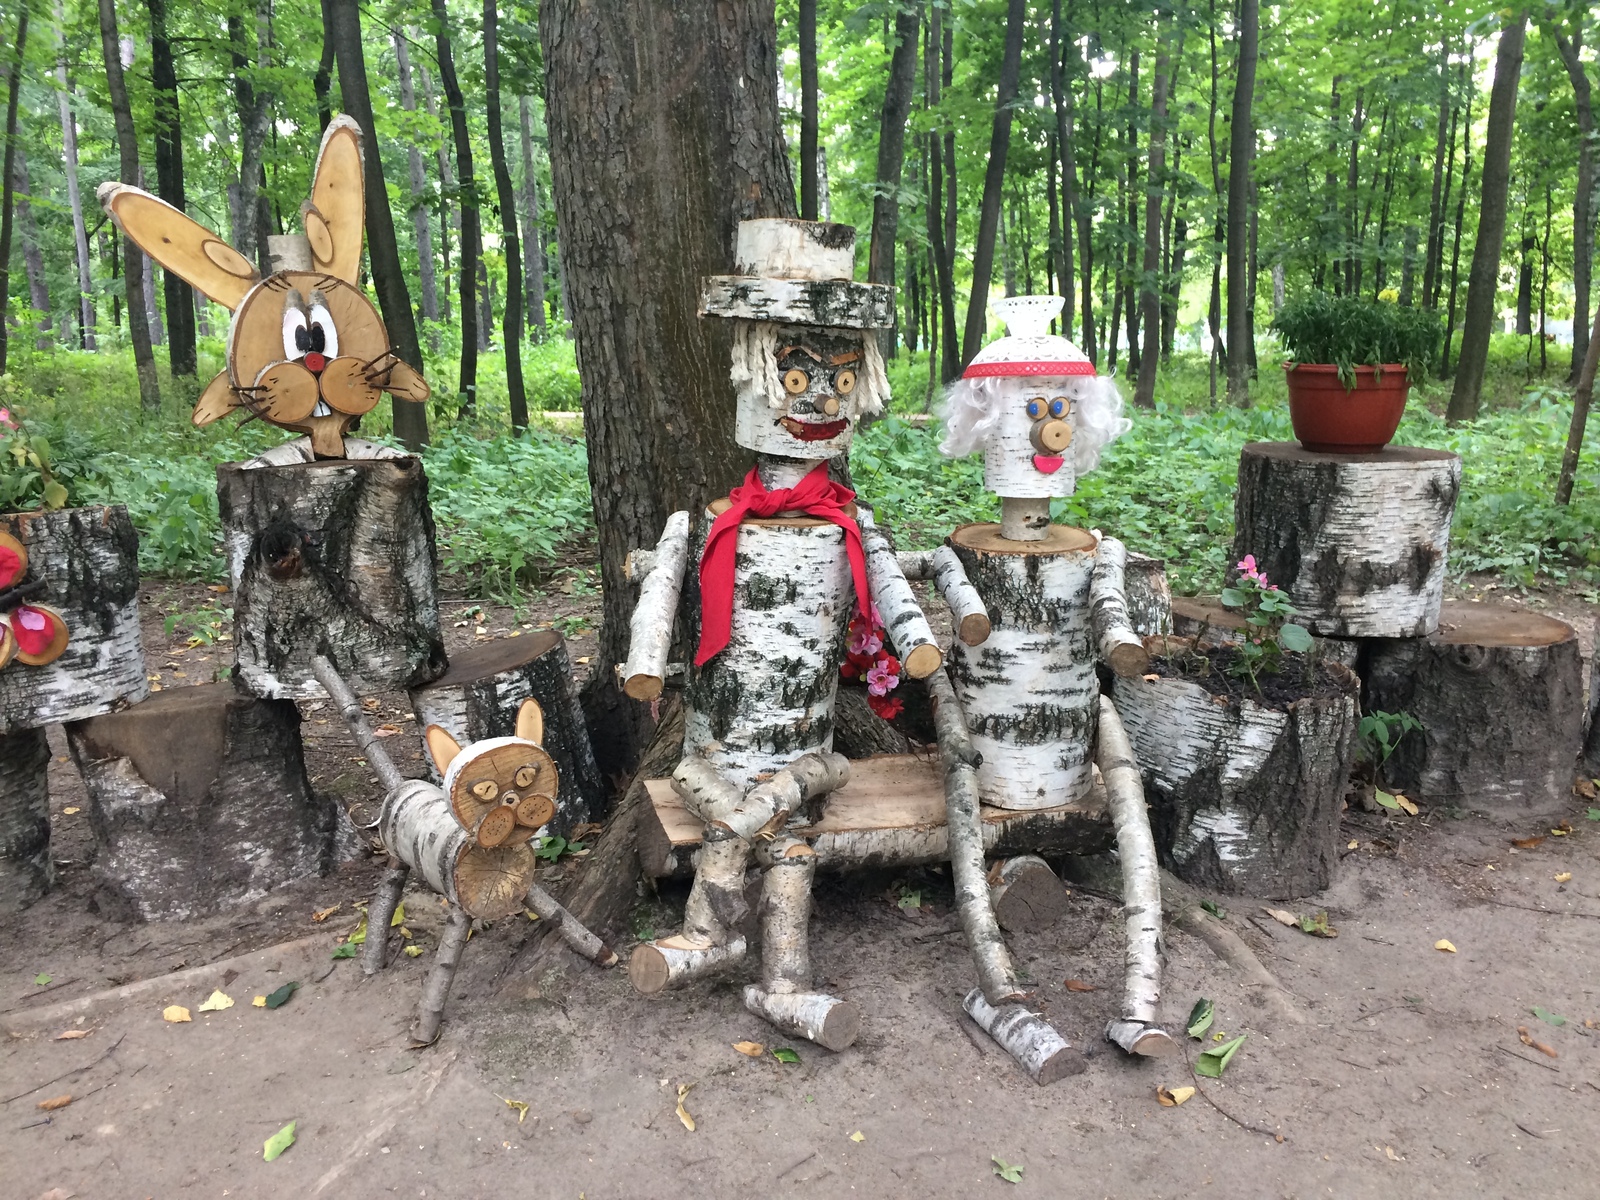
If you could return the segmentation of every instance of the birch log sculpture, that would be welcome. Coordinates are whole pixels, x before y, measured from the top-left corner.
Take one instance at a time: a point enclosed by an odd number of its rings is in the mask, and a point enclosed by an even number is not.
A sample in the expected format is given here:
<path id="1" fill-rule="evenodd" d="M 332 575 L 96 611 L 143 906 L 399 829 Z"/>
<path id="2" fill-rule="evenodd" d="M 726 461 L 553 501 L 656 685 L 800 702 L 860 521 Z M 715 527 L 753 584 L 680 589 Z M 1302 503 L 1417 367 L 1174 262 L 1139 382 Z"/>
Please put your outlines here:
<path id="1" fill-rule="evenodd" d="M 0 917 L 20 912 L 45 895 L 54 884 L 54 865 L 51 853 L 47 770 L 51 757 L 44 729 L 28 729 L 0 735 Z"/>
<path id="2" fill-rule="evenodd" d="M 1126 548 L 1118 539 L 1101 536 L 1091 577 L 1089 596 L 1091 626 L 1100 659 L 1111 667 L 1116 674 L 1126 676 L 1140 675 L 1147 671 L 1150 657 L 1139 634 L 1132 628 L 1125 588 Z"/>
<path id="3" fill-rule="evenodd" d="M 164 690 L 130 709 L 67 724 L 67 742 L 88 794 L 88 814 L 95 847 L 93 871 L 96 905 L 103 914 L 127 920 L 189 919 L 248 904 L 283 884 L 326 874 L 358 851 L 359 839 L 336 800 L 313 789 L 305 768 L 298 710 L 291 701 L 258 699 L 239 692 L 230 682 Z"/>
<path id="4" fill-rule="evenodd" d="M 245 689 L 264 698 L 319 698 L 325 694 L 310 668 L 311 658 L 322 654 L 359 694 L 420 686 L 443 674 L 446 664 L 438 614 L 435 533 L 421 461 L 407 458 L 329 461 L 273 467 L 255 460 L 218 466 L 219 508 L 234 595 L 237 678 Z"/>
<path id="5" fill-rule="evenodd" d="M 555 816 L 549 822 L 551 833 L 566 836 L 577 825 L 589 821 L 604 797 L 605 787 L 594 758 L 564 638 L 554 631 L 542 631 L 511 638 L 499 638 L 477 644 L 452 656 L 445 675 L 409 693 L 419 729 L 436 724 L 462 745 L 514 734 L 518 712 L 524 700 L 536 700 L 546 721 L 541 743 L 554 761 L 559 779 Z M 429 758 L 427 764 L 434 783 L 442 780 Z"/>
<path id="6" fill-rule="evenodd" d="M 1328 682 L 1322 693 L 1292 702 L 1283 710 L 1250 701 L 1215 696 L 1201 685 L 1182 678 L 1116 678 L 1113 695 L 1150 795 L 1156 841 L 1163 859 L 1179 878 L 1202 889 L 1255 896 L 1292 899 L 1319 891 L 1329 885 L 1340 851 L 1339 824 L 1347 780 L 1355 755 L 1359 680 L 1343 665 L 1328 662 L 1321 668 Z"/>
<path id="7" fill-rule="evenodd" d="M 1461 458 L 1445 451 L 1390 446 L 1375 454 L 1339 455 L 1311 452 L 1294 443 L 1249 443 L 1241 453 L 1235 511 L 1234 561 L 1253 554 L 1260 570 L 1287 593 L 1299 611 L 1298 619 L 1317 635 L 1345 637 L 1418 637 L 1431 632 L 1438 623 L 1451 525 L 1461 476 Z"/>
<path id="8" fill-rule="evenodd" d="M 991 626 L 986 606 L 981 596 L 967 578 L 960 560 L 948 546 L 942 546 L 935 550 L 902 552 L 897 553 L 897 563 L 907 580 L 932 580 L 949 609 L 957 638 L 967 646 L 977 646 L 987 639 Z"/>
<path id="9" fill-rule="evenodd" d="M 882 624 L 906 671 L 914 678 L 925 678 L 942 663 L 942 655 L 932 631 L 901 568 L 895 552 L 882 532 L 876 528 L 870 513 L 862 512 L 861 527 L 870 590 L 881 615 Z"/>
<path id="10" fill-rule="evenodd" d="M 1405 734 L 1384 766 L 1384 780 L 1414 797 L 1440 804 L 1515 817 L 1563 812 L 1570 806 L 1573 765 L 1583 743 L 1584 703 L 1581 656 L 1575 629 L 1560 620 L 1511 606 L 1446 601 L 1437 630 L 1427 637 L 1369 642 L 1364 701 L 1368 711 L 1408 712 L 1420 721 L 1423 729 Z"/>

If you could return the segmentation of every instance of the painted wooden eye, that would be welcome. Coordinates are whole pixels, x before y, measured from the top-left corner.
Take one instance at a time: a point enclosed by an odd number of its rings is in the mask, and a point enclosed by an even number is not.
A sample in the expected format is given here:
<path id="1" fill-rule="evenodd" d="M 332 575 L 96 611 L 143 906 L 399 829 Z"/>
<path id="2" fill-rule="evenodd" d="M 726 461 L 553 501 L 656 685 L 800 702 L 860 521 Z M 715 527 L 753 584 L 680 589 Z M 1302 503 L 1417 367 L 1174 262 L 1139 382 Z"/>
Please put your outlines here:
<path id="1" fill-rule="evenodd" d="M 300 358 L 310 349 L 306 314 L 300 307 L 286 307 L 283 314 L 282 335 L 284 358 L 292 361 Z"/>
<path id="2" fill-rule="evenodd" d="M 834 388 L 841 395 L 847 395 L 852 392 L 856 384 L 856 374 L 853 370 L 845 369 L 837 372 L 834 378 Z"/>
<path id="3" fill-rule="evenodd" d="M 1050 401 L 1049 410 L 1052 416 L 1057 418 L 1064 417 L 1070 409 L 1070 401 L 1065 397 L 1058 396 Z"/>
<path id="4" fill-rule="evenodd" d="M 786 392 L 792 395 L 798 395 L 803 393 L 810 387 L 810 377 L 805 371 L 798 368 L 792 368 L 783 375 L 783 382 Z"/>
<path id="5" fill-rule="evenodd" d="M 319 351 L 329 358 L 337 358 L 339 354 L 338 334 L 331 313 L 325 303 L 318 295 L 314 294 L 310 310 L 309 338 L 311 343 L 311 349 Z"/>
<path id="6" fill-rule="evenodd" d="M 1027 401 L 1026 408 L 1027 415 L 1036 420 L 1044 416 L 1046 409 L 1045 400 L 1041 397 L 1036 397 Z"/>

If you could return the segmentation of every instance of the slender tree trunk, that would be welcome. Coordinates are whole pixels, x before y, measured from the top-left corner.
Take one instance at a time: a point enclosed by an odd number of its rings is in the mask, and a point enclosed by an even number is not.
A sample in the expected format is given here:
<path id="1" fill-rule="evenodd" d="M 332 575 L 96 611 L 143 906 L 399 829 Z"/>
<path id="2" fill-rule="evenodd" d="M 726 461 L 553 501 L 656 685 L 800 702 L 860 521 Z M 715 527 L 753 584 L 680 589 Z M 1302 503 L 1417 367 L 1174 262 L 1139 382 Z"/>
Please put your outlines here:
<path id="1" fill-rule="evenodd" d="M 1142 285 L 1140 279 L 1140 198 L 1145 188 L 1140 179 L 1137 125 L 1140 56 L 1136 46 L 1128 55 L 1129 84 L 1128 103 L 1128 121 L 1125 134 L 1126 161 L 1125 222 L 1122 295 L 1125 306 L 1126 334 L 1128 346 L 1126 375 L 1136 378 L 1140 368 L 1139 322 Z"/>
<path id="2" fill-rule="evenodd" d="M 943 122 L 945 131 L 941 142 L 944 167 L 943 244 L 947 273 L 952 282 L 950 290 L 945 294 L 944 333 L 947 379 L 955 379 L 960 373 L 963 366 L 954 297 L 953 284 L 958 246 L 958 180 L 956 163 L 954 122 L 948 119 Z M 941 33 L 941 94 L 948 97 L 952 92 L 954 68 L 953 19 L 945 21 Z"/>
<path id="3" fill-rule="evenodd" d="M 817 0 L 798 0 L 798 33 L 801 88 L 800 170 L 801 174 L 800 216 L 807 220 L 817 220 L 819 215 L 818 143 L 819 139 L 819 111 L 817 47 Z"/>
<path id="4" fill-rule="evenodd" d="M 186 200 L 177 78 L 168 28 L 166 0 L 146 0 L 151 32 L 151 78 L 153 94 L 154 156 L 158 196 L 181 212 L 186 210 Z M 162 272 L 170 370 L 173 377 L 197 375 L 195 315 L 192 290 L 189 285 L 171 271 Z"/>
<path id="5" fill-rule="evenodd" d="M 332 120 L 333 112 L 331 97 L 332 75 L 335 64 L 334 43 L 325 33 L 330 23 L 329 0 L 319 0 L 324 33 L 319 64 L 313 79 L 313 88 L 316 99 L 321 131 L 325 132 Z"/>
<path id="6" fill-rule="evenodd" d="M 1440 96 L 1430 202 L 1428 235 L 1423 284 L 1423 307 L 1431 308 L 1437 277 L 1438 250 L 1443 238 L 1445 206 L 1448 202 L 1443 195 L 1444 179 L 1448 169 L 1447 138 L 1452 130 L 1451 122 L 1452 110 L 1449 91 L 1449 46 L 1447 42 L 1440 52 Z"/>
<path id="7" fill-rule="evenodd" d="M 481 246 L 478 202 L 464 97 L 456 75 L 448 13 L 445 0 L 432 0 L 440 81 L 449 107 L 456 162 L 461 220 L 461 231 L 457 270 L 461 333 L 461 344 L 458 395 L 461 415 L 469 415 L 475 410 L 478 348 L 480 343 L 479 316 L 476 293 Z"/>
<path id="8" fill-rule="evenodd" d="M 988 293 L 1003 197 L 1003 187 L 1013 114 L 1018 88 L 1023 37 L 1026 30 L 1026 0 L 1009 0 L 1006 37 L 987 167 L 980 211 L 978 234 L 973 257 L 973 276 L 962 346 L 962 362 L 970 362 L 981 346 L 987 326 Z"/>
<path id="9" fill-rule="evenodd" d="M 1433 261 L 1430 287 L 1424 289 L 1424 307 L 1433 310 L 1437 310 L 1443 286 L 1445 241 L 1450 203 L 1455 191 L 1456 133 L 1460 117 L 1460 110 L 1452 104 L 1443 193 L 1440 209 L 1440 224 L 1437 237 L 1432 247 Z"/>
<path id="10" fill-rule="evenodd" d="M 68 79 L 65 38 L 65 14 L 63 0 L 57 0 L 56 16 L 62 42 L 57 67 L 59 112 L 63 143 L 63 165 L 68 201 L 73 219 L 78 281 L 78 338 L 80 349 L 92 351 L 96 349 L 95 332 L 95 316 L 87 232 L 78 179 L 78 153 L 76 123 L 72 107 L 73 89 Z"/>
<path id="11" fill-rule="evenodd" d="M 515 193 L 505 148 L 501 103 L 497 0 L 484 0 L 482 22 L 489 146 L 501 218 L 501 233 L 506 275 L 506 286 L 502 328 L 511 424 L 517 430 L 527 428 L 528 414 L 521 359 L 521 347 L 523 324 L 523 278 Z"/>
<path id="12" fill-rule="evenodd" d="M 269 67 L 269 8 L 264 0 L 259 0 L 255 12 L 255 39 L 258 61 L 253 64 L 243 17 L 232 13 L 227 19 L 235 103 L 239 122 L 240 167 L 237 184 L 229 187 L 231 234 L 234 247 L 266 275 L 270 272 L 263 227 L 263 158 L 272 110 L 272 94 L 264 88 L 255 87 L 253 69 Z"/>
<path id="13" fill-rule="evenodd" d="M 1547 371 L 1547 310 L 1551 259 L 1550 244 L 1553 219 L 1553 188 L 1547 179 L 1545 190 L 1546 212 L 1541 248 L 1541 274 L 1539 308 L 1539 318 L 1540 372 L 1541 376 Z"/>
<path id="14" fill-rule="evenodd" d="M 1213 0 L 1208 25 L 1210 45 L 1210 99 L 1208 111 L 1208 141 L 1213 189 L 1212 272 L 1207 314 L 1209 331 L 1212 342 L 1209 371 L 1210 399 L 1215 402 L 1217 394 L 1217 371 L 1219 363 L 1226 363 L 1226 350 L 1223 343 L 1221 285 L 1223 256 L 1225 252 L 1227 199 L 1222 186 L 1220 171 L 1221 159 L 1216 131 L 1216 117 L 1219 105 L 1219 65 L 1216 35 L 1217 23 Z"/>
<path id="15" fill-rule="evenodd" d="M 1582 57 L 1583 9 L 1579 7 L 1576 27 L 1569 38 L 1559 29 L 1552 29 L 1558 49 L 1572 84 L 1579 132 L 1576 188 L 1573 209 L 1573 265 L 1574 307 L 1572 363 L 1569 379 L 1576 381 L 1587 353 L 1595 224 L 1594 202 L 1596 186 L 1595 133 L 1591 86 Z"/>
<path id="16" fill-rule="evenodd" d="M 1061 324 L 1063 337 L 1072 338 L 1075 322 L 1075 293 L 1074 244 L 1076 236 L 1076 169 L 1071 107 L 1071 93 L 1065 79 L 1063 56 L 1066 52 L 1060 0 L 1053 0 L 1050 39 L 1050 79 L 1052 106 L 1054 113 L 1054 153 L 1051 159 L 1051 183 L 1056 183 L 1056 172 L 1059 166 L 1061 219 L 1059 224 L 1052 208 L 1052 234 L 1058 290 L 1064 301 Z"/>
<path id="17" fill-rule="evenodd" d="M 898 234 L 899 196 L 905 153 L 905 129 L 913 98 L 921 14 L 920 4 L 908 3 L 899 6 L 894 23 L 895 41 L 890 60 L 889 77 L 881 114 L 876 180 L 868 261 L 868 281 L 896 285 L 895 250 Z M 895 331 L 890 329 L 879 332 L 879 344 L 886 358 L 894 356 L 896 343 Z"/>
<path id="18" fill-rule="evenodd" d="M 418 263 L 420 298 L 423 318 L 430 322 L 437 322 L 440 316 L 431 233 L 431 225 L 427 204 L 427 178 L 421 150 L 415 143 L 407 143 L 407 157 L 410 194 L 409 210 L 412 220 Z M 398 28 L 392 32 L 403 111 L 413 113 L 418 109 L 407 32 Z"/>
<path id="19" fill-rule="evenodd" d="M 941 134 L 933 127 L 926 138 L 929 165 L 927 232 L 933 264 L 936 324 L 940 335 L 933 339 L 938 348 L 940 362 L 937 379 L 943 384 L 955 379 L 960 369 L 956 340 L 956 324 L 950 247 L 946 246 L 944 213 L 945 203 L 944 159 Z M 928 107 L 936 110 L 941 102 L 941 52 L 944 8 L 937 3 L 930 6 L 924 62 L 924 76 Z"/>
<path id="20" fill-rule="evenodd" d="M 1081 324 L 1083 343 L 1081 348 L 1095 365 L 1099 363 L 1099 342 L 1097 338 L 1094 311 L 1093 277 L 1094 259 L 1092 205 L 1082 197 L 1094 197 L 1098 174 L 1100 135 L 1098 121 L 1085 186 L 1081 194 L 1076 192 L 1068 204 L 1075 212 L 1078 235 L 1078 266 L 1081 282 Z M 1070 132 L 1073 98 L 1071 86 L 1066 88 Z M 1100 91 L 1097 83 L 1096 90 L 1098 116 Z"/>
<path id="21" fill-rule="evenodd" d="M 6 67 L 7 97 L 3 181 L 0 198 L 0 375 L 6 373 L 10 324 L 10 271 L 15 213 L 15 178 L 17 159 L 17 124 L 21 74 L 26 43 L 29 15 L 27 6 L 20 10 L 14 56 Z"/>
<path id="22" fill-rule="evenodd" d="M 538 338 L 542 338 L 547 328 L 545 305 L 545 267 L 540 210 L 537 167 L 533 145 L 530 98 L 522 95 L 519 99 L 519 121 L 520 143 L 524 174 L 524 219 L 526 228 L 523 246 L 525 275 L 524 287 L 528 312 L 528 326 L 538 331 Z"/>
<path id="23" fill-rule="evenodd" d="M 1162 202 L 1166 179 L 1165 149 L 1168 96 L 1170 81 L 1170 61 L 1167 45 L 1169 34 L 1158 33 L 1158 46 L 1152 90 L 1148 159 L 1145 188 L 1143 269 L 1141 275 L 1141 296 L 1144 343 L 1133 402 L 1139 407 L 1154 408 L 1154 394 L 1160 357 L 1161 307 L 1164 288 L 1161 271 Z"/>
<path id="24" fill-rule="evenodd" d="M 451 198 L 456 192 L 447 139 L 441 139 L 435 151 L 440 183 L 440 204 L 439 209 L 441 260 L 442 272 L 437 281 L 439 306 L 442 320 L 447 324 L 452 321 L 452 291 L 450 286 L 451 230 L 460 230 L 459 209 L 452 205 Z M 438 109 L 431 77 L 424 64 L 418 62 L 417 67 L 423 92 L 425 109 L 432 118 L 438 120 Z"/>
<path id="25" fill-rule="evenodd" d="M 1250 339 L 1248 233 L 1255 136 L 1253 102 L 1258 49 L 1259 19 L 1258 0 L 1240 0 L 1239 43 L 1230 131 L 1228 211 L 1228 342 L 1231 352 L 1228 361 L 1228 399 L 1245 408 L 1250 405 Z"/>
<path id="26" fill-rule="evenodd" d="M 32 212 L 30 183 L 26 159 L 21 146 L 15 146 L 14 182 L 16 218 L 21 228 L 24 260 L 31 306 L 39 315 L 35 348 L 40 351 L 49 349 L 52 343 L 53 326 L 51 305 L 39 231 Z"/>
<path id="27" fill-rule="evenodd" d="M 1570 503 L 1590 409 L 1597 368 L 1600 364 L 1600 312 L 1597 311 L 1595 327 L 1591 329 L 1586 351 L 1575 388 L 1573 412 L 1555 493 L 1556 503 L 1564 505 Z"/>
<path id="28" fill-rule="evenodd" d="M 119 151 L 121 182 L 137 186 L 141 177 L 138 155 L 138 143 L 125 83 L 121 58 L 121 46 L 113 0 L 98 0 L 102 50 Z M 145 305 L 144 274 L 146 266 L 142 252 L 129 240 L 124 238 L 124 275 L 130 338 L 133 346 L 142 409 L 157 410 L 160 406 L 160 394 Z"/>
<path id="29" fill-rule="evenodd" d="M 1451 373 L 1450 360 L 1451 345 L 1455 325 L 1459 288 L 1459 262 L 1464 221 L 1464 211 L 1472 165 L 1472 106 L 1474 82 L 1465 63 L 1462 67 L 1463 81 L 1467 91 L 1462 127 L 1463 155 L 1463 169 L 1457 195 L 1450 276 L 1450 290 L 1442 351 L 1440 359 L 1440 379 L 1449 378 Z"/>
<path id="30" fill-rule="evenodd" d="M 1500 38 L 1490 102 L 1480 197 L 1479 223 L 1470 272 L 1459 359 L 1446 418 L 1453 423 L 1475 419 L 1480 411 L 1482 385 L 1487 362 L 1505 228 L 1511 152 L 1517 95 L 1528 17 L 1527 9 L 1517 9 L 1505 20 Z"/>

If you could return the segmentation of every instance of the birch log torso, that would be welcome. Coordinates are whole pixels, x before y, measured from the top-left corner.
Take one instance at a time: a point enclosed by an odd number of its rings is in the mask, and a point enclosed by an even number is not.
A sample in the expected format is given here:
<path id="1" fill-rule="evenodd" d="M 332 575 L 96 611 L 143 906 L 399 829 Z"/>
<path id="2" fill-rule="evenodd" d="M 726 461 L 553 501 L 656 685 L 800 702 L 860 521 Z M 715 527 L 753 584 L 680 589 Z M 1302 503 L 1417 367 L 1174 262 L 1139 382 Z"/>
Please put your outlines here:
<path id="1" fill-rule="evenodd" d="M 1021 542 L 1002 539 L 999 525 L 978 524 L 959 527 L 949 539 L 971 582 L 987 603 L 992 628 L 987 640 L 974 648 L 957 641 L 951 653 L 950 674 L 969 726 L 972 744 L 983 758 L 978 770 L 980 795 L 985 804 L 1008 809 L 1046 808 L 1078 802 L 1090 792 L 1098 690 L 1090 620 L 1090 583 L 1096 560 L 1096 540 L 1088 531 L 1050 525 L 1043 540 Z"/>

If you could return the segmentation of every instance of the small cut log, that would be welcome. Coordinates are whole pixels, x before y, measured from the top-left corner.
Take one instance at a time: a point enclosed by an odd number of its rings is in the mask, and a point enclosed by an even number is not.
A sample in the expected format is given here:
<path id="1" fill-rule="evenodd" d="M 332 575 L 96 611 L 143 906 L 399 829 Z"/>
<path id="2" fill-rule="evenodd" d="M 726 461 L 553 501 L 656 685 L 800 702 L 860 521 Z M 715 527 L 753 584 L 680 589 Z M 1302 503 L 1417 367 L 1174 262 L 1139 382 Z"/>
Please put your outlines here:
<path id="1" fill-rule="evenodd" d="M 0 516 L 0 530 L 22 544 L 27 554 L 27 578 L 44 586 L 32 600 L 59 613 L 69 631 L 65 650 L 48 665 L 30 665 L 16 658 L 0 671 L 0 735 L 117 711 L 143 699 L 149 692 L 139 624 L 137 536 L 124 505 L 110 505 Z"/>
<path id="2" fill-rule="evenodd" d="M 754 983 L 744 988 L 744 1000 L 747 1010 L 762 1017 L 783 1031 L 805 1038 L 830 1050 L 840 1051 L 849 1047 L 860 1034 L 861 1010 L 855 1003 L 820 993 L 808 992 L 770 993 Z"/>
<path id="3" fill-rule="evenodd" d="M 1575 630 L 1563 621 L 1511 606 L 1451 601 L 1445 602 L 1437 631 L 1424 638 L 1370 642 L 1364 694 L 1366 711 L 1409 712 L 1423 727 L 1403 736 L 1382 770 L 1386 783 L 1418 798 L 1441 804 L 1511 816 L 1562 812 L 1570 802 L 1573 763 L 1583 744 L 1584 701 L 1580 650 Z"/>
<path id="4" fill-rule="evenodd" d="M 1101 536 L 1090 581 L 1090 610 L 1091 624 L 1099 656 L 1117 675 L 1130 676 L 1143 674 L 1148 670 L 1149 658 L 1141 637 L 1132 627 L 1125 589 L 1126 547 L 1115 538 Z"/>
<path id="5" fill-rule="evenodd" d="M 941 665 L 943 656 L 906 576 L 902 573 L 895 552 L 883 532 L 876 527 L 870 514 L 864 511 L 860 515 L 860 527 L 866 558 L 869 587 L 873 602 L 877 605 L 888 638 L 907 674 L 914 679 L 925 678 Z"/>
<path id="6" fill-rule="evenodd" d="M 574 951 L 597 966 L 608 968 L 615 966 L 619 960 L 615 951 L 579 921 L 551 895 L 541 887 L 535 884 L 530 886 L 527 896 L 528 907 L 542 920 L 553 926 L 563 941 Z"/>
<path id="7" fill-rule="evenodd" d="M 123 919 L 187 919 L 244 905 L 283 885 L 330 872 L 341 859 L 355 856 L 360 840 L 334 798 L 314 791 L 305 768 L 298 710 L 291 701 L 251 698 L 228 682 L 164 690 L 131 709 L 67 724 L 67 740 L 88 794 L 89 822 L 95 845 L 95 899 L 101 912 Z"/>
<path id="8" fill-rule="evenodd" d="M 705 813 L 706 819 L 723 826 L 745 839 L 771 835 L 785 824 L 791 814 L 798 813 L 809 803 L 827 795 L 849 781 L 851 764 L 841 755 L 830 753 L 809 753 L 799 757 L 745 793 L 732 807 L 725 810 L 719 808 Z"/>
<path id="9" fill-rule="evenodd" d="M 981 988 L 973 988 L 966 997 L 962 1006 L 973 1021 L 1019 1062 L 1037 1084 L 1044 1086 L 1086 1070 L 1088 1064 L 1083 1054 L 1072 1046 L 1045 1020 L 1022 1004 L 1015 1003 L 993 1006 L 985 998 Z"/>
<path id="10" fill-rule="evenodd" d="M 44 896 L 53 887 L 54 869 L 50 846 L 51 834 L 47 772 L 51 757 L 44 729 L 28 729 L 0 736 L 0 916 L 20 912 Z"/>
<path id="11" fill-rule="evenodd" d="M 651 558 L 630 623 L 629 657 L 622 670 L 625 694 L 635 699 L 652 700 L 659 697 L 664 687 L 688 556 L 689 515 L 685 510 L 671 514 Z"/>
<path id="12" fill-rule="evenodd" d="M 720 944 L 685 933 L 638 946 L 630 958 L 629 967 L 630 982 L 639 994 L 650 995 L 682 985 L 743 961 L 746 949 L 745 939 L 737 934 Z"/>
<path id="13" fill-rule="evenodd" d="M 1043 859 L 1035 855 L 1021 855 L 992 864 L 988 874 L 990 901 L 1001 928 L 1008 932 L 1027 932 L 1043 929 L 1054 923 L 1067 909 L 1069 894 L 1055 873 Z"/>
<path id="14" fill-rule="evenodd" d="M 1460 482 L 1461 459 L 1449 452 L 1393 445 L 1376 454 L 1342 455 L 1315 453 L 1292 443 L 1250 443 L 1241 452 L 1236 498 L 1234 562 L 1253 554 L 1258 568 L 1287 593 L 1310 631 L 1323 636 L 1412 638 L 1430 633 L 1438 623 L 1451 524 Z"/>
<path id="15" fill-rule="evenodd" d="M 957 638 L 968 646 L 976 646 L 986 640 L 990 631 L 990 619 L 984 601 L 967 578 L 960 560 L 947 545 L 932 551 L 902 551 L 895 556 L 902 572 L 908 580 L 932 580 L 950 611 Z"/>
<path id="16" fill-rule="evenodd" d="M 319 698 L 325 693 L 310 672 L 310 658 L 325 654 L 357 694 L 420 686 L 444 674 L 446 662 L 439 624 L 435 533 L 421 461 L 407 456 L 395 459 L 327 460 L 288 466 L 263 465 L 259 459 L 217 467 L 219 507 L 234 595 L 237 679 L 246 690 L 266 698 Z"/>
<path id="17" fill-rule="evenodd" d="M 1143 637 L 1169 632 L 1171 627 L 1173 600 L 1163 560 L 1128 550 L 1124 572 L 1124 592 L 1131 625 L 1135 632 Z"/>

